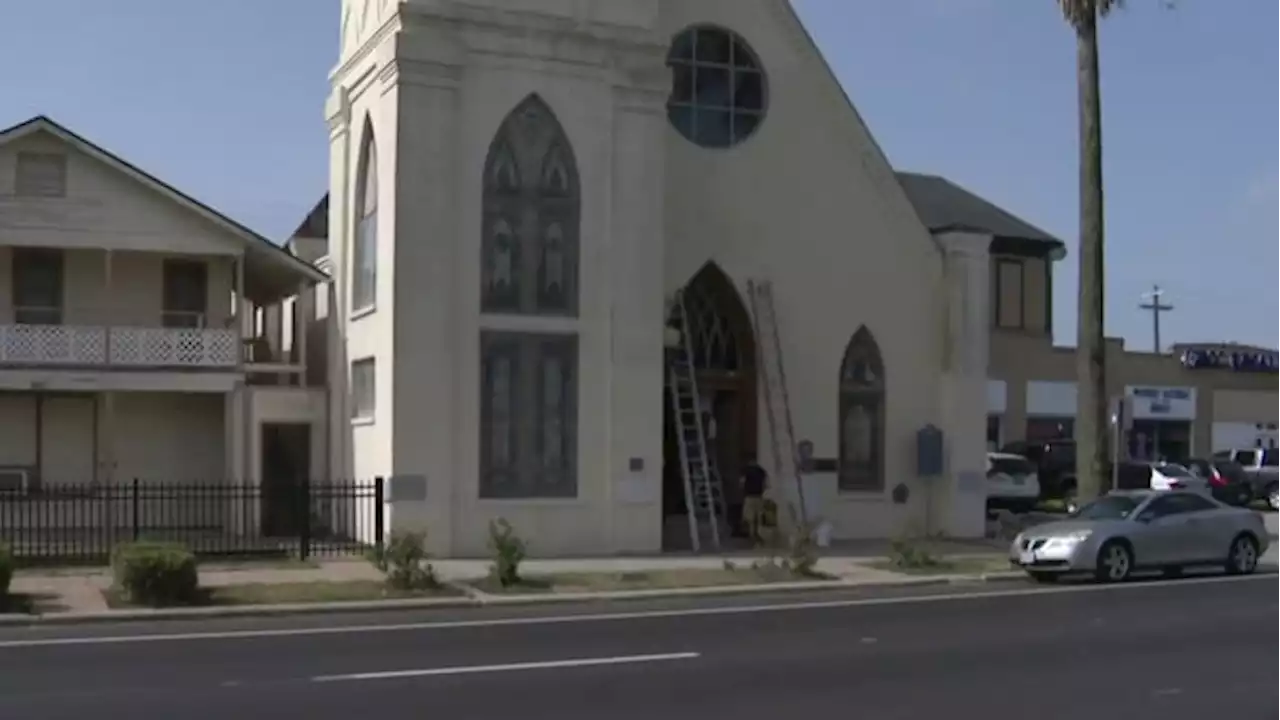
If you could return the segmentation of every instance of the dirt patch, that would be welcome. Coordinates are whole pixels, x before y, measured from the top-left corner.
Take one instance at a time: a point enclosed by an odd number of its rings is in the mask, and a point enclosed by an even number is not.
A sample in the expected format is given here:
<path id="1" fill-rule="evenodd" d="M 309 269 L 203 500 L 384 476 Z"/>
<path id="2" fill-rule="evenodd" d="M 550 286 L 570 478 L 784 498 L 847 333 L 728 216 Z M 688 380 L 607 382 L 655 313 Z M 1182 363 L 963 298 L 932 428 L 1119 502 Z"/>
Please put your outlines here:
<path id="1" fill-rule="evenodd" d="M 780 583 L 831 580 L 827 575 L 802 575 L 780 567 L 763 567 L 686 569 L 600 573 L 561 573 L 526 577 L 518 585 L 503 587 L 490 578 L 472 582 L 472 586 L 483 592 L 496 594 L 551 593 L 579 593 L 733 586 L 764 585 Z"/>
<path id="2" fill-rule="evenodd" d="M 943 558 L 927 563 L 912 565 L 897 563 L 889 559 L 870 562 L 866 566 L 879 570 L 914 576 L 949 575 L 980 575 L 989 573 L 1010 571 L 1014 569 L 1004 557 L 990 557 L 988 558 Z"/>
<path id="3" fill-rule="evenodd" d="M 296 604 L 369 601 L 423 598 L 440 598 L 459 597 L 464 594 L 458 589 L 442 586 L 430 590 L 412 591 L 395 590 L 378 581 L 357 580 L 339 582 L 331 581 L 235 584 L 201 589 L 200 595 L 191 606 L 230 606 Z M 103 595 L 109 607 L 115 609 L 136 608 L 114 589 L 103 590 Z"/>

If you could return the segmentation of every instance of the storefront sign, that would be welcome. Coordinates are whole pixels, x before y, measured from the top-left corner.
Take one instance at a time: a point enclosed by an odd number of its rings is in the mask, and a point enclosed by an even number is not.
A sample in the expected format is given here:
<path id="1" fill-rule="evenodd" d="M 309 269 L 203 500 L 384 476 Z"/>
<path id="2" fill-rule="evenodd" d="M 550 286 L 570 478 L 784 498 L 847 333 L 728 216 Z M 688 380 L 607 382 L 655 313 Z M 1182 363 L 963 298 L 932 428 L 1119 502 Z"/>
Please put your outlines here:
<path id="1" fill-rule="evenodd" d="M 1195 388 L 1173 387 L 1127 386 L 1126 393 L 1132 400 L 1132 418 L 1137 419 L 1168 420 L 1193 420 L 1196 416 L 1196 393 Z"/>
<path id="2" fill-rule="evenodd" d="M 1185 350 L 1181 357 L 1182 364 L 1189 369 L 1226 369 L 1241 372 L 1276 373 L 1280 367 L 1280 353 L 1273 351 L 1249 350 L 1231 350 L 1211 348 Z"/>

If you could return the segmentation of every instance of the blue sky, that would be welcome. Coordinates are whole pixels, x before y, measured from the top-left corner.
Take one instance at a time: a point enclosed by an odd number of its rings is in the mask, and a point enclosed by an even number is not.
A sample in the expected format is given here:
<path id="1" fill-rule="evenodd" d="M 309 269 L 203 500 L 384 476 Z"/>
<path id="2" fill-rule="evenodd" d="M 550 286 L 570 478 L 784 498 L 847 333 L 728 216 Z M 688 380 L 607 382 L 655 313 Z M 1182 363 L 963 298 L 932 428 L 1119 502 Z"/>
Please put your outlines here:
<path id="1" fill-rule="evenodd" d="M 327 142 L 322 107 L 337 46 L 338 0 L 221 0 L 215 3 L 162 0 L 49 0 L 30 4 L 3 0 L 7 34 L 0 48 L 0 67 L 9 68 L 0 100 L 0 126 L 44 113 L 270 236 L 280 237 L 293 229 L 326 187 Z M 1108 334 L 1124 336 L 1132 348 L 1150 348 L 1150 315 L 1137 310 L 1141 294 L 1158 282 L 1177 309 L 1163 319 L 1164 342 L 1233 340 L 1277 346 L 1277 3 L 1264 0 L 1180 0 L 1171 12 L 1158 0 L 1129 0 L 1128 8 L 1107 21 L 1102 37 L 1108 252 Z M 795 4 L 877 139 L 897 168 L 944 174 L 1064 239 L 1073 251 L 1055 277 L 1056 333 L 1062 344 L 1075 341 L 1077 203 L 1074 40 L 1051 0 L 796 0 Z"/>

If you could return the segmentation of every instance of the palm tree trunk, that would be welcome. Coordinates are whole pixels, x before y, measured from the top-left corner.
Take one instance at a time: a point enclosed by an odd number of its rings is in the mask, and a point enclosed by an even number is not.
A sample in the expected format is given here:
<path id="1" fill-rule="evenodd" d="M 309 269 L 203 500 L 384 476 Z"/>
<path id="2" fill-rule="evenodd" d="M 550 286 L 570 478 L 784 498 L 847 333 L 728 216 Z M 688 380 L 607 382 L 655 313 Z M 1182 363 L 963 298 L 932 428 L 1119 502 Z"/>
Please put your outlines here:
<path id="1" fill-rule="evenodd" d="M 1098 20 L 1096 11 L 1090 13 L 1077 24 L 1080 152 L 1080 223 L 1077 367 L 1078 395 L 1076 432 L 1078 493 L 1081 499 L 1091 499 L 1109 484 L 1109 399 L 1106 386 L 1104 320 L 1104 235 L 1101 119 L 1099 65 L 1097 32 Z"/>

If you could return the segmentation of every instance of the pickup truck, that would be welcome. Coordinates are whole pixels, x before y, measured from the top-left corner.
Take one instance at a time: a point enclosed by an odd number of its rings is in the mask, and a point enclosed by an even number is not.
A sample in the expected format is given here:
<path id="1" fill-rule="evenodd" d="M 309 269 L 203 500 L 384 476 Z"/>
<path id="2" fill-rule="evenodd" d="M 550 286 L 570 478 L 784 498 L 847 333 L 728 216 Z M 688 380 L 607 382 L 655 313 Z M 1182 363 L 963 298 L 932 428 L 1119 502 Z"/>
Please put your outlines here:
<path id="1" fill-rule="evenodd" d="M 1215 452 L 1212 458 L 1216 460 L 1233 461 L 1240 464 L 1248 477 L 1252 498 L 1257 499 L 1265 499 L 1269 508 L 1274 511 L 1280 509 L 1280 497 L 1277 481 L 1277 448 L 1245 448 Z"/>

